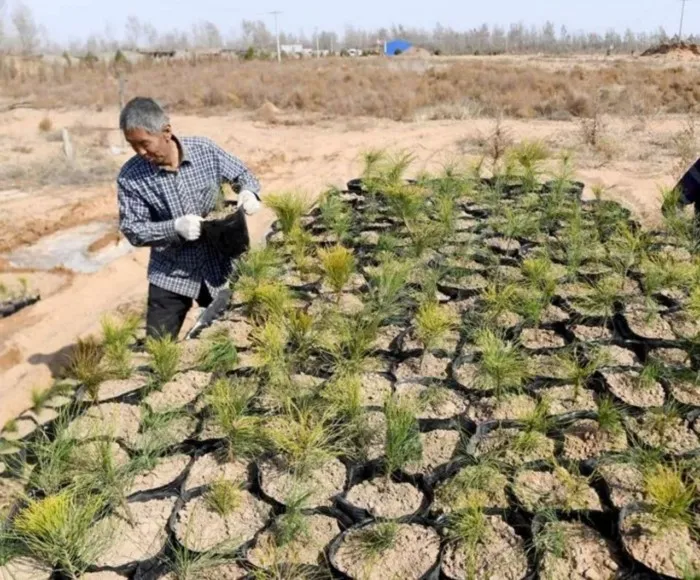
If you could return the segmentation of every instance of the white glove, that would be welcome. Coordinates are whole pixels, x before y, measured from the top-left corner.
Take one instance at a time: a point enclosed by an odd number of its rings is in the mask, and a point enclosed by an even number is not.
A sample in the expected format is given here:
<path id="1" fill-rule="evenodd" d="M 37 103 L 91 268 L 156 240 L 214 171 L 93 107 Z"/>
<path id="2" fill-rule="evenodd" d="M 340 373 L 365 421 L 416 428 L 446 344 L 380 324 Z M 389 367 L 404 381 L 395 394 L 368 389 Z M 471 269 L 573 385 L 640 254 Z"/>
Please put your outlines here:
<path id="1" fill-rule="evenodd" d="M 261 204 L 256 195 L 250 191 L 246 190 L 242 190 L 238 196 L 238 206 L 243 208 L 243 209 L 247 215 L 252 215 L 259 211 Z"/>
<path id="2" fill-rule="evenodd" d="M 191 241 L 197 240 L 200 236 L 201 232 L 201 225 L 202 219 L 200 216 L 192 215 L 186 215 L 176 219 L 174 225 L 177 233 L 186 240 Z"/>

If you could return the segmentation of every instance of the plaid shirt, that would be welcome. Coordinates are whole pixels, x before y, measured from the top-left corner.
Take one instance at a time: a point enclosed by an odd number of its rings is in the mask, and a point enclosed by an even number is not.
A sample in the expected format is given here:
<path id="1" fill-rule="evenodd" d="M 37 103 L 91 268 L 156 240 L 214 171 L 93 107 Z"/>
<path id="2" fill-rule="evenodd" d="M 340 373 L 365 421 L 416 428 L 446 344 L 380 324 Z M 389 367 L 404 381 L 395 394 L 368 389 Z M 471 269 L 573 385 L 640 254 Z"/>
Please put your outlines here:
<path id="1" fill-rule="evenodd" d="M 176 218 L 189 214 L 205 217 L 214 209 L 221 182 L 228 182 L 238 190 L 246 189 L 258 195 L 260 190 L 259 182 L 243 163 L 206 138 L 186 137 L 176 141 L 181 151 L 181 165 L 177 171 L 170 171 L 160 168 L 137 156 L 130 159 L 123 167 L 117 179 L 120 229 L 133 246 L 151 246 L 151 254 L 148 269 L 148 281 L 154 285 L 184 296 L 197 298 L 204 282 L 213 297 L 225 286 L 232 269 L 231 260 L 222 259 L 220 254 L 204 240 L 186 241 L 176 233 L 174 223 Z"/>

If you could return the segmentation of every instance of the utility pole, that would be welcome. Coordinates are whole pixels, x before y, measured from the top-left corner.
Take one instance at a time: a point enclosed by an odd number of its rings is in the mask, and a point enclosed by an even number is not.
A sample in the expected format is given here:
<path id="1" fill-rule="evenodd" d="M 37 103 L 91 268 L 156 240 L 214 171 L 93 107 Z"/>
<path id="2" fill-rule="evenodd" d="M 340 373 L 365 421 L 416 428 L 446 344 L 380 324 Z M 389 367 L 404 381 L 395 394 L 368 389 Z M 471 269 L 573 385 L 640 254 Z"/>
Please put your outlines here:
<path id="1" fill-rule="evenodd" d="M 283 13 L 280 11 L 273 11 L 268 14 L 274 15 L 275 21 L 275 30 L 277 49 L 277 54 L 278 62 L 282 63 L 281 62 L 281 52 L 279 32 L 278 21 L 278 15 Z"/>
<path id="2" fill-rule="evenodd" d="M 686 2 L 689 0 L 681 0 L 682 5 L 680 21 L 678 38 L 679 42 L 682 42 L 682 33 L 684 17 L 685 8 Z"/>

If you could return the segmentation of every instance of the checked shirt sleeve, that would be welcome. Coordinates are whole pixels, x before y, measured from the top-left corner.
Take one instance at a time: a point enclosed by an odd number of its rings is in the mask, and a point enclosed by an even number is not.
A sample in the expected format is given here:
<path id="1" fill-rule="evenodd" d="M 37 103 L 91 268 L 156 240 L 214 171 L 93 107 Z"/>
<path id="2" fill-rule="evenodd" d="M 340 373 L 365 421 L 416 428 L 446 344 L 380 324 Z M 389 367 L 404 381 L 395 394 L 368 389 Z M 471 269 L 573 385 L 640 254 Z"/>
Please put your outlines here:
<path id="1" fill-rule="evenodd" d="M 156 222 L 151 221 L 151 215 L 148 207 L 138 194 L 125 187 L 122 182 L 118 180 L 118 196 L 120 227 L 121 231 L 134 247 L 167 245 L 180 240 L 174 225 L 174 219 Z"/>
<path id="2" fill-rule="evenodd" d="M 256 177 L 240 159 L 230 154 L 216 144 L 212 143 L 213 150 L 219 166 L 220 177 L 224 180 L 230 183 L 239 185 L 241 190 L 247 190 L 253 192 L 259 199 L 260 189 L 260 183 Z"/>

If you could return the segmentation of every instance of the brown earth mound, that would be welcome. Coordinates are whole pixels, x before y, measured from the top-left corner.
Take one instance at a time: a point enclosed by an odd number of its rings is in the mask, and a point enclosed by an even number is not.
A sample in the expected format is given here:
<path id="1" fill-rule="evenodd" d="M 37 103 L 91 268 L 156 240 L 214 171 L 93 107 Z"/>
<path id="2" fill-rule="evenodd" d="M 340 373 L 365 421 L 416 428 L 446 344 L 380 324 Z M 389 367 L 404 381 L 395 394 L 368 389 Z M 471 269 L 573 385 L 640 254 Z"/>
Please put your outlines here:
<path id="1" fill-rule="evenodd" d="M 657 46 L 652 47 L 643 52 L 641 56 L 656 56 L 663 55 L 684 58 L 696 58 L 700 57 L 700 45 L 692 43 L 678 42 L 673 43 L 663 43 Z"/>

